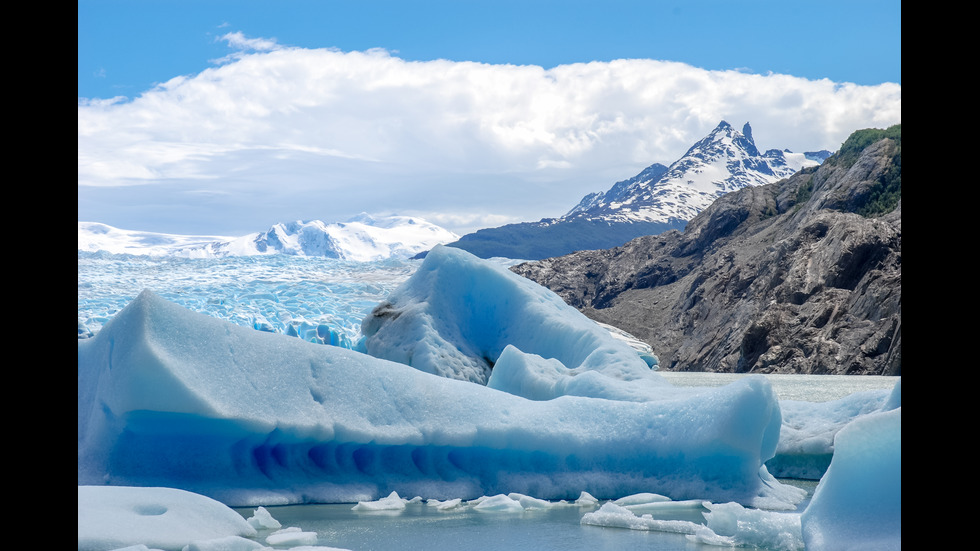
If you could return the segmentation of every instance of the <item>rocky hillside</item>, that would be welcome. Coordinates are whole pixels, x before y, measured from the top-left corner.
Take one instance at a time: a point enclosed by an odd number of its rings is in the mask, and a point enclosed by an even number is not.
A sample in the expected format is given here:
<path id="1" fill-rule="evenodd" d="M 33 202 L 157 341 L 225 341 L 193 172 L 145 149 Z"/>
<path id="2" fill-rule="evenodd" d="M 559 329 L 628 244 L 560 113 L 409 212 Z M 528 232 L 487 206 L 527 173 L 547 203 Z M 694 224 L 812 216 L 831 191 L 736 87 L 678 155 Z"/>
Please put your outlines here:
<path id="1" fill-rule="evenodd" d="M 805 169 L 779 182 L 727 193 L 690 221 L 685 230 L 640 237 L 618 248 L 580 252 L 516 266 L 511 269 L 548 287 L 595 320 L 619 327 L 651 344 L 663 369 L 691 371 L 901 375 L 901 125 L 884 130 L 871 129 L 855 132 L 836 153 L 818 167 Z"/>

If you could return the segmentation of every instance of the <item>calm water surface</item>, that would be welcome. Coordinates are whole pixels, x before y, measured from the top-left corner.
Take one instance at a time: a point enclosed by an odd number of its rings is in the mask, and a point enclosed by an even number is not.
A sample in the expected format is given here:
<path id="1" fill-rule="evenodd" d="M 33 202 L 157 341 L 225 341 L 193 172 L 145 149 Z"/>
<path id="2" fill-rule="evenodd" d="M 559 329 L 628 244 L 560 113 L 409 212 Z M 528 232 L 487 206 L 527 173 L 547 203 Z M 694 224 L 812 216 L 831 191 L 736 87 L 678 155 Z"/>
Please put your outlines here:
<path id="1" fill-rule="evenodd" d="M 306 505 L 267 507 L 268 512 L 285 526 L 297 526 L 306 531 L 318 533 L 318 545 L 361 551 L 427 551 L 448 549 L 503 550 L 621 551 L 638 549 L 662 551 L 671 550 L 716 550 L 720 548 L 689 541 L 684 534 L 582 525 L 581 516 L 598 508 L 558 507 L 546 510 L 526 510 L 522 513 L 502 512 L 482 512 L 471 509 L 455 512 L 439 512 L 434 508 L 417 502 L 398 512 L 360 512 L 352 510 L 352 504 Z M 817 481 L 783 481 L 804 488 L 811 496 Z M 671 519 L 703 522 L 703 518 L 677 516 Z M 252 516 L 253 508 L 240 508 L 239 512 L 246 517 Z M 799 509 L 805 509 L 809 496 Z"/>
<path id="2" fill-rule="evenodd" d="M 859 391 L 876 390 L 891 390 L 901 377 L 891 376 L 822 375 L 821 375 L 765 374 L 779 400 L 792 400 L 816 402 L 835 400 Z M 714 387 L 726 385 L 748 375 L 743 374 L 682 372 L 672 372 L 660 371 L 659 373 L 675 386 L 706 387 Z"/>

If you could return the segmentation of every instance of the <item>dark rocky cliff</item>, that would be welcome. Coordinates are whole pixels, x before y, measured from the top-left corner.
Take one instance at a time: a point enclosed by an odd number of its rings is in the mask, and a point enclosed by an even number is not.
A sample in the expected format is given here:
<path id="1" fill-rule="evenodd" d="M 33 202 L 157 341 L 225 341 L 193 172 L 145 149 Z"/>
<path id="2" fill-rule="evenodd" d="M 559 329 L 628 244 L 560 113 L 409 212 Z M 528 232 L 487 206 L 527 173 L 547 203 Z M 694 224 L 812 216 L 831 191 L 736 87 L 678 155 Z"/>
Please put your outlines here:
<path id="1" fill-rule="evenodd" d="M 723 196 L 692 220 L 684 230 L 641 237 L 613 249 L 586 251 L 516 266 L 512 270 L 550 288 L 593 319 L 615 325 L 648 342 L 659 357 L 661 369 L 730 372 L 901 375 L 901 125 L 886 130 L 860 130 L 819 167 L 804 170 L 778 183 L 746 188 Z"/>

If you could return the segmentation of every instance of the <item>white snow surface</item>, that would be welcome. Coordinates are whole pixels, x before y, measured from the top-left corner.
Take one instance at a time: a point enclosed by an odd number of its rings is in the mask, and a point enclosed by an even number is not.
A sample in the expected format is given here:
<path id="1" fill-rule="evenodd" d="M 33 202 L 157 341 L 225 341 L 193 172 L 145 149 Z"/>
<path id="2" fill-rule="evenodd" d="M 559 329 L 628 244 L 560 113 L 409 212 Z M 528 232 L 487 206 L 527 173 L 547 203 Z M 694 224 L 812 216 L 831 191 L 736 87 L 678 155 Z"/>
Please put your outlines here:
<path id="1" fill-rule="evenodd" d="M 363 213 L 345 222 L 329 224 L 319 220 L 278 223 L 265 232 L 258 232 L 238 237 L 176 235 L 120 229 L 94 222 L 78 222 L 78 250 L 90 252 L 101 251 L 117 254 L 203 258 L 281 254 L 304 256 L 317 256 L 363 262 L 395 258 L 410 258 L 437 245 L 454 241 L 459 238 L 456 234 L 420 218 L 394 215 L 376 217 Z"/>
<path id="2" fill-rule="evenodd" d="M 608 195 L 613 191 L 589 193 L 562 218 L 582 217 L 623 222 L 634 221 L 666 223 L 691 219 L 722 195 L 746 187 L 772 183 L 788 177 L 806 167 L 820 165 L 819 161 L 808 159 L 804 153 L 794 153 L 787 150 L 769 150 L 763 153 L 758 151 L 750 134 L 746 136 L 723 120 L 715 129 L 669 166 L 666 174 L 655 179 L 638 176 L 635 181 L 619 190 L 612 196 Z"/>
<path id="3" fill-rule="evenodd" d="M 166 256 L 170 255 L 191 258 L 202 258 L 211 257 L 217 254 L 216 248 L 218 244 L 233 241 L 236 237 L 205 235 L 199 236 L 170 234 L 155 232 L 126 230 L 100 223 L 78 221 L 78 250 L 89 252 L 105 251 L 114 254 L 126 254 L 156 256 Z"/>

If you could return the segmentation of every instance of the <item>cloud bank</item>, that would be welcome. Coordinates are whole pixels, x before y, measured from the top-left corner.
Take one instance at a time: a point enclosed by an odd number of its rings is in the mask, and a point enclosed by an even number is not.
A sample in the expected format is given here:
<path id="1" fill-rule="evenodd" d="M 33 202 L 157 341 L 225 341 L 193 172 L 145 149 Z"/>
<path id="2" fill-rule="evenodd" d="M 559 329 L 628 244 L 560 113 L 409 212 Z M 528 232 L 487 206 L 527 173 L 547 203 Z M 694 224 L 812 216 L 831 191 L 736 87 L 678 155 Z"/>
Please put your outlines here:
<path id="1" fill-rule="evenodd" d="M 336 50 L 281 47 L 273 41 L 229 33 L 220 38 L 242 51 L 199 74 L 176 77 L 135 98 L 78 99 L 78 163 L 79 219 L 150 231 L 219 233 L 260 231 L 276 221 L 317 218 L 335 222 L 363 211 L 422 215 L 455 231 L 564 214 L 587 192 L 603 189 L 655 162 L 671 163 L 723 119 L 739 127 L 749 120 L 759 149 L 835 150 L 853 130 L 901 123 L 901 85 L 862 86 L 774 74 L 760 75 L 734 71 L 708 71 L 677 62 L 637 59 L 571 64 L 552 68 L 445 61 L 406 61 L 381 50 L 345 52 Z M 128 216 L 154 227 L 136 227 L 119 220 Z"/>

